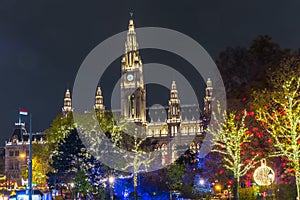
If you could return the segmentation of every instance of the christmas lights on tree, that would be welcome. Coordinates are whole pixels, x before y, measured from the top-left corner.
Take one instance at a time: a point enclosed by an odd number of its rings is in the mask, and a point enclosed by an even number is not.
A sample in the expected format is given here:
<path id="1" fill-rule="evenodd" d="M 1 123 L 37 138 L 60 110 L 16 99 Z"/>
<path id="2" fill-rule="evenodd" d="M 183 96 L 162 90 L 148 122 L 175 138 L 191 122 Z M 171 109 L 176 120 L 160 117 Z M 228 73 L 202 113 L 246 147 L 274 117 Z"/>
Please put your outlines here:
<path id="1" fill-rule="evenodd" d="M 272 74 L 270 81 L 273 90 L 267 89 L 255 93 L 255 103 L 260 106 L 257 109 L 257 120 L 261 122 L 262 126 L 271 136 L 273 140 L 273 145 L 277 150 L 272 156 L 285 157 L 289 162 L 289 166 L 295 171 L 295 175 L 297 188 L 297 196 L 300 197 L 300 56 L 287 59 L 283 61 L 280 66 L 280 71 Z"/>
<path id="2" fill-rule="evenodd" d="M 235 182 L 235 196 L 238 200 L 238 188 L 240 181 L 240 177 L 246 175 L 249 170 L 253 168 L 259 155 L 257 154 L 250 156 L 244 154 L 244 147 L 249 145 L 244 145 L 250 143 L 253 136 L 253 134 L 249 133 L 248 127 L 246 125 L 246 117 L 250 115 L 248 113 L 245 109 L 240 116 L 233 113 L 229 113 L 225 112 L 221 113 L 220 109 L 218 109 L 221 116 L 224 122 L 212 121 L 210 128 L 208 129 L 208 133 L 211 134 L 213 148 L 212 151 L 217 152 L 223 155 L 224 167 L 232 172 L 236 181 Z M 216 119 L 216 113 L 213 113 L 213 118 Z"/>

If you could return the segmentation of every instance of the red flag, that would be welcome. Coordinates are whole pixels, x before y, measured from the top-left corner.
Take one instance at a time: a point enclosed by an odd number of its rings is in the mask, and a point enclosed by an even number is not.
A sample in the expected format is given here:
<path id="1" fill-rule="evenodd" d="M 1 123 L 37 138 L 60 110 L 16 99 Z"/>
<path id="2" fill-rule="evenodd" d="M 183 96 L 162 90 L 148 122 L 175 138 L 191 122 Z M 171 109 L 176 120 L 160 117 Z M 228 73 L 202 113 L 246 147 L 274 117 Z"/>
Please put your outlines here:
<path id="1" fill-rule="evenodd" d="M 19 114 L 22 115 L 27 116 L 28 115 L 28 111 L 23 109 L 20 109 Z"/>

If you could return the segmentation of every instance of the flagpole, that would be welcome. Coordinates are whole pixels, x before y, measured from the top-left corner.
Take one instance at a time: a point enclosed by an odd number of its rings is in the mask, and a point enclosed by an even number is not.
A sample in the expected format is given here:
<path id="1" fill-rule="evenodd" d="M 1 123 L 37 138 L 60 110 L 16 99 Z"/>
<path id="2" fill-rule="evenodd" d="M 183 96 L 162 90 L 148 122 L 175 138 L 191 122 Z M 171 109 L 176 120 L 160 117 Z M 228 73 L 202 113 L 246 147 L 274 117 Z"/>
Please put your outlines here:
<path id="1" fill-rule="evenodd" d="M 29 144 L 29 153 L 28 170 L 28 179 L 29 195 L 29 200 L 32 200 L 32 117 L 31 113 L 29 114 L 30 118 L 30 127 Z"/>

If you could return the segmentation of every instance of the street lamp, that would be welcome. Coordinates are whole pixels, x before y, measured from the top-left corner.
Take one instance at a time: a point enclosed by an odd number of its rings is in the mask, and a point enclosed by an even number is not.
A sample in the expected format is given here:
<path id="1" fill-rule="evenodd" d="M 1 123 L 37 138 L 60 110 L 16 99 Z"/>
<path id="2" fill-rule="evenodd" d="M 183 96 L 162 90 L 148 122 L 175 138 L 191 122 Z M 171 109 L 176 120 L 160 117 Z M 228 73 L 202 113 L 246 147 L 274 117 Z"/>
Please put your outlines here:
<path id="1" fill-rule="evenodd" d="M 115 179 L 113 176 L 110 176 L 108 180 L 110 185 L 110 199 L 113 200 L 113 187 Z"/>
<path id="2" fill-rule="evenodd" d="M 71 198 L 73 199 L 74 194 L 73 193 L 73 189 L 75 185 L 74 182 L 71 182 L 70 185 L 70 189 L 69 187 L 71 194 Z"/>
<path id="3" fill-rule="evenodd" d="M 270 181 L 270 187 L 271 199 L 273 199 L 272 185 L 273 179 L 274 179 L 274 175 L 270 169 L 268 176 L 268 177 Z"/>
<path id="4" fill-rule="evenodd" d="M 22 159 L 24 159 L 26 156 L 26 154 L 24 153 L 22 153 L 18 156 Z"/>
<path id="5" fill-rule="evenodd" d="M 218 192 L 221 193 L 221 185 L 220 184 L 216 184 L 215 186 L 216 192 L 220 191 Z"/>
<path id="6" fill-rule="evenodd" d="M 205 190 L 204 191 L 204 187 L 203 189 L 205 183 L 204 179 L 201 178 L 199 182 L 200 186 L 202 187 L 200 192 L 201 200 L 203 198 L 203 194 Z"/>
<path id="7" fill-rule="evenodd" d="M 201 180 L 199 182 L 201 186 L 203 186 L 205 182 L 203 179 L 199 179 Z"/>
<path id="8" fill-rule="evenodd" d="M 23 187 L 24 185 L 28 184 L 28 178 L 26 182 L 24 179 L 24 178 L 27 179 L 24 177 L 23 176 L 23 170 L 27 170 L 27 174 L 28 173 L 27 164 L 28 164 L 28 160 L 26 158 L 26 153 L 23 152 L 19 154 L 20 162 L 20 170 L 22 179 L 21 183 Z"/>
<path id="9" fill-rule="evenodd" d="M 29 151 L 28 168 L 28 194 L 29 192 L 28 199 L 31 200 L 32 200 L 32 116 L 30 112 L 29 117 L 30 126 L 29 139 Z M 19 110 L 19 116 L 21 120 L 21 116 L 27 116 L 29 111 L 22 109 Z"/>

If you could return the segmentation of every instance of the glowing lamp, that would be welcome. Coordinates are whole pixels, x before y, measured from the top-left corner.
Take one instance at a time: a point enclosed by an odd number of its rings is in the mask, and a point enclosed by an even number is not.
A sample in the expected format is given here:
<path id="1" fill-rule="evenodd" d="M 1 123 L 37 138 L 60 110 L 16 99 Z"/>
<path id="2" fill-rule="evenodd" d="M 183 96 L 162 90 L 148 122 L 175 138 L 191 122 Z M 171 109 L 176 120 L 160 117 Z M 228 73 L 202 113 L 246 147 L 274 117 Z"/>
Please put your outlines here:
<path id="1" fill-rule="evenodd" d="M 113 176 L 110 176 L 109 179 L 109 183 L 112 184 L 114 183 L 115 179 Z"/>
<path id="2" fill-rule="evenodd" d="M 275 178 L 275 174 L 273 170 L 269 167 L 266 165 L 266 161 L 267 160 L 263 159 L 261 161 L 261 166 L 257 168 L 254 172 L 254 180 L 258 185 L 263 186 L 271 185 Z"/>
<path id="3" fill-rule="evenodd" d="M 200 179 L 199 183 L 201 184 L 199 185 L 204 185 L 204 180 L 202 179 Z"/>

